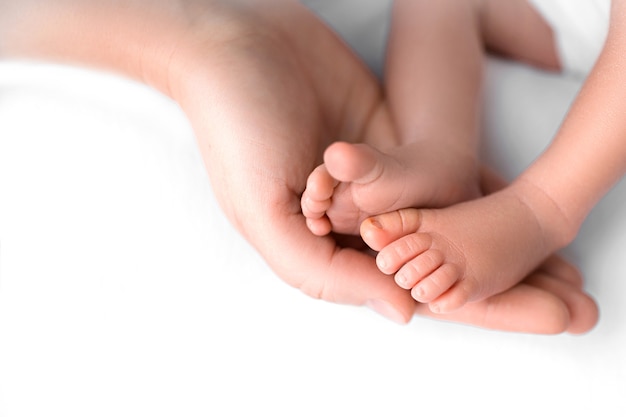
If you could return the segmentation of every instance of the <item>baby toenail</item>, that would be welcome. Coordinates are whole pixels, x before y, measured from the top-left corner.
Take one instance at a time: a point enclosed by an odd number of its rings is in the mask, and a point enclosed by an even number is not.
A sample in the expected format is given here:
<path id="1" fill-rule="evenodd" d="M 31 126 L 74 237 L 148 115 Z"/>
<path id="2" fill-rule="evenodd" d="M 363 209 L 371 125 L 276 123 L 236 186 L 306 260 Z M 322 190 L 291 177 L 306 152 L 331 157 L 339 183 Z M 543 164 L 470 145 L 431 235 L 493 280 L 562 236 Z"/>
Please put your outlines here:
<path id="1" fill-rule="evenodd" d="M 376 219 L 375 218 L 371 218 L 370 220 L 370 224 L 375 227 L 379 229 L 383 229 L 383 225 Z"/>
<path id="2" fill-rule="evenodd" d="M 425 293 L 424 289 L 420 286 L 417 286 L 413 288 L 412 293 L 415 299 L 419 301 L 423 299 L 425 294 Z"/>
<path id="3" fill-rule="evenodd" d="M 383 271 L 386 269 L 387 265 L 387 264 L 386 260 L 382 257 L 377 257 L 376 261 L 378 266 L 381 271 Z"/>

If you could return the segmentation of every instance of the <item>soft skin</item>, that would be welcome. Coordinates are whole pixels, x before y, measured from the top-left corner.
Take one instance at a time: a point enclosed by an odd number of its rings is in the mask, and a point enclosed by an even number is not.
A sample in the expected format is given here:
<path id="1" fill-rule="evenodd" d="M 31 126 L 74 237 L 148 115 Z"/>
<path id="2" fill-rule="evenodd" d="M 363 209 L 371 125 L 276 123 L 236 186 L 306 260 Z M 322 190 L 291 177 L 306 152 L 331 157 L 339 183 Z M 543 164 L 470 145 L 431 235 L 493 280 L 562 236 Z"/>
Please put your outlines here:
<path id="1" fill-rule="evenodd" d="M 397 322 L 408 322 L 416 311 L 424 312 L 408 293 L 375 267 L 375 259 L 369 252 L 339 245 L 334 236 L 317 237 L 310 233 L 300 209 L 300 199 L 310 172 L 322 161 L 322 152 L 336 137 L 351 142 L 377 143 L 374 138 L 394 136 L 394 128 L 377 81 L 343 44 L 315 17 L 294 0 L 260 1 L 128 0 L 123 2 L 107 0 L 62 0 L 53 3 L 42 0 L 0 0 L 0 50 L 3 57 L 34 58 L 114 70 L 156 88 L 178 102 L 192 124 L 218 200 L 229 219 L 254 246 L 283 280 L 310 295 L 334 302 L 369 306 Z M 571 324 L 588 313 L 570 300 L 583 294 L 575 270 L 549 277 L 563 286 L 549 291 L 553 307 L 568 306 L 565 316 L 547 316 L 550 320 L 520 320 L 524 313 L 550 315 L 555 309 L 531 310 L 538 294 L 523 290 L 529 286 L 544 292 L 548 281 L 539 276 L 496 297 L 469 305 L 448 318 L 460 322 L 504 330 L 551 333 L 580 328 Z M 316 39 L 316 48 L 311 48 L 310 39 Z"/>

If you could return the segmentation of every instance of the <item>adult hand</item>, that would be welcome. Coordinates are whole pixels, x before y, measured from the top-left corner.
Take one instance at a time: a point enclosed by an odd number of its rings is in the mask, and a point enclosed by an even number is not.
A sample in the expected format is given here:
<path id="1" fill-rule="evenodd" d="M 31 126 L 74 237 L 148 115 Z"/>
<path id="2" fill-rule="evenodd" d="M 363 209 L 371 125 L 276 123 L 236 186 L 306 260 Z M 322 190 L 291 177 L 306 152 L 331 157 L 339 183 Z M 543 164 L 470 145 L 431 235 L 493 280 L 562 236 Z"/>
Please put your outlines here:
<path id="1" fill-rule="evenodd" d="M 397 321 L 406 322 L 411 318 L 415 306 L 409 295 L 376 269 L 373 258 L 357 250 L 340 247 L 332 237 L 318 238 L 310 234 L 301 215 L 299 198 L 309 173 L 320 162 L 323 149 L 334 139 L 360 141 L 377 126 L 385 131 L 389 124 L 377 117 L 382 101 L 379 86 L 369 73 L 328 29 L 295 0 L 68 0 L 51 3 L 45 0 L 0 0 L 0 55 L 7 57 L 24 57 L 58 61 L 114 70 L 153 86 L 179 102 L 192 123 L 217 197 L 228 218 L 262 255 L 282 279 L 310 295 L 334 302 L 371 305 Z"/>
<path id="2" fill-rule="evenodd" d="M 327 28 L 297 2 L 276 0 L 249 9 L 229 2 L 213 10 L 213 18 L 219 13 L 223 20 L 216 23 L 205 43 L 199 42 L 192 48 L 179 53 L 180 62 L 171 68 L 172 93 L 191 120 L 216 196 L 227 216 L 260 253 L 282 279 L 311 296 L 339 303 L 368 304 L 395 321 L 408 322 L 416 305 L 407 292 L 396 286 L 391 279 L 378 271 L 371 256 L 353 248 L 341 247 L 333 237 L 315 237 L 307 228 L 300 209 L 300 197 L 309 174 L 320 162 L 323 151 L 332 140 L 363 141 L 367 132 L 392 134 L 388 119 L 384 117 L 382 96 L 376 80 Z"/>
<path id="3" fill-rule="evenodd" d="M 228 217 L 255 247 L 283 280 L 312 296 L 339 303 L 367 304 L 397 322 L 407 322 L 415 312 L 433 316 L 430 312 L 415 303 L 406 291 L 399 289 L 391 278 L 379 273 L 370 253 L 340 245 L 335 236 L 319 237 L 310 234 L 300 210 L 300 197 L 309 174 L 320 162 L 322 152 L 332 140 L 375 143 L 379 137 L 388 143 L 394 132 L 378 83 L 345 46 L 320 22 L 296 2 L 277 1 L 248 9 L 228 4 L 220 8 L 228 27 L 221 41 L 195 51 L 192 59 L 169 79 L 180 80 L 173 93 L 189 116 L 195 129 L 216 195 Z M 545 333 L 568 331 L 577 333 L 588 330 L 598 320 L 595 304 L 582 290 L 582 282 L 577 271 L 558 258 L 553 258 L 523 283 L 504 293 L 483 302 L 471 304 L 453 315 L 434 317 L 504 330 Z"/>

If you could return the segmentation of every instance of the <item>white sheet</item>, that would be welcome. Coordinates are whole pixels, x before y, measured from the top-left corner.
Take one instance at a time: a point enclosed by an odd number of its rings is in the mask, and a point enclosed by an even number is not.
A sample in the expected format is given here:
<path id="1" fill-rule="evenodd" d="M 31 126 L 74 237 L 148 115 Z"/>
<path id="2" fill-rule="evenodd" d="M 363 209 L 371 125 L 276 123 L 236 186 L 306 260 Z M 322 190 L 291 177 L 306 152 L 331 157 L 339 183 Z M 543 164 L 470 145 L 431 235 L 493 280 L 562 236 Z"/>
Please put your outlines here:
<path id="1" fill-rule="evenodd" d="M 105 74 L 48 65 L 5 63 L 0 65 L 0 416 L 226 416 L 465 415 L 474 409 L 483 416 L 580 415 L 620 416 L 626 414 L 626 322 L 624 313 L 626 225 L 626 185 L 620 184 L 594 211 L 576 242 L 566 251 L 587 277 L 586 287 L 602 306 L 599 326 L 585 337 L 508 334 L 418 318 L 407 326 L 397 326 L 364 309 L 314 301 L 283 284 L 226 221 L 215 203 L 187 122 L 175 104 L 143 86 Z M 579 85 L 573 81 L 494 61 L 489 64 L 485 156 L 510 178 L 520 171 L 547 143 Z"/>
<path id="2" fill-rule="evenodd" d="M 611 0 L 529 0 L 544 17 L 552 27 L 562 66 L 566 72 L 576 76 L 583 77 L 589 72 L 595 63 L 605 41 L 608 31 Z"/>

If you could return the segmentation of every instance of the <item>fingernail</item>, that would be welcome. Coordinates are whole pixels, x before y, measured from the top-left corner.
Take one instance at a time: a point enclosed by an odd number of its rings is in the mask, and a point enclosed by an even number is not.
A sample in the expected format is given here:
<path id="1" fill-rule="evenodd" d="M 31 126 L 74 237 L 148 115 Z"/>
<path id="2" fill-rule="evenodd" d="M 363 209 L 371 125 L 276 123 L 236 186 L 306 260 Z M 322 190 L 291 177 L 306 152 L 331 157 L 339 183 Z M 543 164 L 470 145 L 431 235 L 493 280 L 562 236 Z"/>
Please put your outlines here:
<path id="1" fill-rule="evenodd" d="M 375 299 L 366 301 L 366 306 L 377 312 L 379 314 L 397 323 L 402 324 L 406 324 L 406 318 L 394 307 L 386 301 Z"/>

